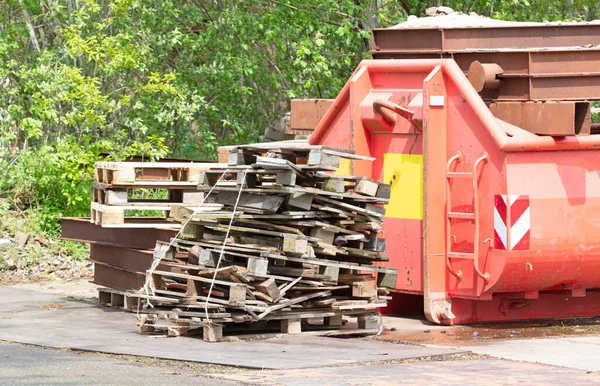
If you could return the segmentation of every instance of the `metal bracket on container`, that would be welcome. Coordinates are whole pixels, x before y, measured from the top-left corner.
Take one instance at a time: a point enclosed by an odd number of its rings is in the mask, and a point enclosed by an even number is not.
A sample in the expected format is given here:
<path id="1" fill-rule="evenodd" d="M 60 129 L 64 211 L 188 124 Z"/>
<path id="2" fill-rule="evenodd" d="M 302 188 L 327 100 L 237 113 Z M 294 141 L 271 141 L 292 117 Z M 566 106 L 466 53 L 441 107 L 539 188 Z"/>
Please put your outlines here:
<path id="1" fill-rule="evenodd" d="M 397 120 L 396 116 L 398 115 L 409 121 L 412 126 L 416 131 L 421 132 L 422 130 L 420 126 L 415 122 L 413 118 L 415 113 L 413 111 L 403 107 L 391 101 L 382 99 L 378 99 L 373 102 L 373 108 L 375 112 L 379 114 L 388 122 L 392 125 L 396 124 Z"/>

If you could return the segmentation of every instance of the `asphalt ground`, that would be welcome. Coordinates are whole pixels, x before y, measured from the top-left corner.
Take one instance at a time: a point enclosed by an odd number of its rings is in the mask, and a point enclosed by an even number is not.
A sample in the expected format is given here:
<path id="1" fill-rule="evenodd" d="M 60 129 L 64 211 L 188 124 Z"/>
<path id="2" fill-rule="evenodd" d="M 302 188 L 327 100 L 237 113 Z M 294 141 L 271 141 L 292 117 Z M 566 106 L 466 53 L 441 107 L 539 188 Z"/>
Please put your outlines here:
<path id="1" fill-rule="evenodd" d="M 144 385 L 152 386 L 173 385 L 237 385 L 238 381 L 217 380 L 205 377 L 208 373 L 214 372 L 227 374 L 240 369 L 226 367 L 193 363 L 170 361 L 163 361 L 147 358 L 129 357 L 78 352 L 5 342 L 0 340 L 0 384 L 5 385 Z"/>
<path id="2" fill-rule="evenodd" d="M 290 385 L 480 385 L 546 385 L 551 384 L 600 385 L 600 337 L 597 320 L 589 320 L 478 326 L 434 326 L 419 318 L 384 318 L 383 333 L 377 337 L 354 339 L 341 339 L 304 335 L 210 344 L 194 338 L 168 338 L 143 336 L 136 333 L 134 315 L 96 305 L 93 301 L 96 289 L 87 282 L 55 282 L 0 287 L 0 351 L 0 385 L 230 385 L 241 384 Z"/>

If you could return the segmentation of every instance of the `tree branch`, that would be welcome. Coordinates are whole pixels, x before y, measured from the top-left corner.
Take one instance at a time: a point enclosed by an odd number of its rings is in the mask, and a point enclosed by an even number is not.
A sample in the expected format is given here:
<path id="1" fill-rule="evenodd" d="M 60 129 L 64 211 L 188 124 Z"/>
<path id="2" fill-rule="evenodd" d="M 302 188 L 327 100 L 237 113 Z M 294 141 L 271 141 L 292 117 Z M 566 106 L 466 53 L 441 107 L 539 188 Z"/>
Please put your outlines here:
<path id="1" fill-rule="evenodd" d="M 411 14 L 411 8 L 409 4 L 404 0 L 400 0 L 400 4 L 402 8 L 405 12 L 407 16 L 410 16 Z"/>
<path id="2" fill-rule="evenodd" d="M 34 27 L 31 21 L 31 20 L 30 16 L 25 7 L 23 4 L 23 0 L 19 0 L 18 2 L 22 9 L 22 12 L 25 23 L 29 32 L 31 42 L 36 52 L 40 52 L 40 46 L 36 36 Z"/>

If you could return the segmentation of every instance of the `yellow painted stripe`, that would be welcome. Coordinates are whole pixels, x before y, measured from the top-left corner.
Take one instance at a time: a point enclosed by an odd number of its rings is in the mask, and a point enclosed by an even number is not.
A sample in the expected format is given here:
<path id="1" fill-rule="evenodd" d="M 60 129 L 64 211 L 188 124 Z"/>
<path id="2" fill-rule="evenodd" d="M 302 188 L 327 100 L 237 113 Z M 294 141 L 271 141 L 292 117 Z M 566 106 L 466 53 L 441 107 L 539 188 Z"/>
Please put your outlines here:
<path id="1" fill-rule="evenodd" d="M 406 154 L 396 154 L 384 153 L 384 182 L 391 184 L 391 192 L 390 201 L 386 208 L 386 217 L 391 218 L 414 219 L 423 219 L 423 156 L 418 154 L 414 155 Z"/>
<path id="2" fill-rule="evenodd" d="M 339 175 L 344 175 L 348 176 L 352 174 L 351 169 L 351 162 L 352 160 L 345 158 L 341 158 L 340 161 L 340 165 L 338 169 L 333 173 Z"/>

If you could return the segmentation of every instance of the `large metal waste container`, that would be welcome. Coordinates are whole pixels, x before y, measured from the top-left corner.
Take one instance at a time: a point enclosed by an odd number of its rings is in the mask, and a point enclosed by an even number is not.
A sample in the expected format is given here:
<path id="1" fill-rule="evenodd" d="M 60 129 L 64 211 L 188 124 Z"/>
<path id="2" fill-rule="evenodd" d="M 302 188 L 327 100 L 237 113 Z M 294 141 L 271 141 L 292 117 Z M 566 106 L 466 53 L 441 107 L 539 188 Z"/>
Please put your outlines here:
<path id="1" fill-rule="evenodd" d="M 431 322 L 446 324 L 535 319 L 600 316 L 600 135 L 552 137 L 534 134 L 496 118 L 453 59 L 386 60 L 362 61 L 310 138 L 311 143 L 352 149 L 358 154 L 376 157 L 376 163 L 353 161 L 344 172 L 372 177 L 392 184 L 391 200 L 387 208 L 384 229 L 391 266 L 398 269 L 397 292 L 424 295 L 424 312 Z"/>

